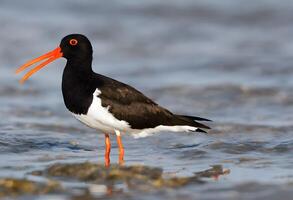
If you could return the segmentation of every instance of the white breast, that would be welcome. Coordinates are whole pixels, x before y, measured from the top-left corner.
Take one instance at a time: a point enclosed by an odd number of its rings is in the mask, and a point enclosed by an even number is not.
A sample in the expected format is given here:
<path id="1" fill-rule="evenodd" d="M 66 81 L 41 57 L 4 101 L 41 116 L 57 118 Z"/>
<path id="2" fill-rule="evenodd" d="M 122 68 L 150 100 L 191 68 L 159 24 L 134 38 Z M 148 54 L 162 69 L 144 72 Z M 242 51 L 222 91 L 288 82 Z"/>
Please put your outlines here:
<path id="1" fill-rule="evenodd" d="M 107 133 L 115 133 L 115 130 L 126 131 L 130 129 L 129 125 L 126 121 L 120 120 L 114 117 L 109 111 L 109 106 L 106 108 L 102 106 L 102 102 L 100 97 L 99 99 L 99 96 L 102 92 L 98 89 L 97 88 L 93 94 L 93 99 L 92 103 L 89 108 L 87 114 L 80 114 L 82 115 L 73 114 L 76 118 L 88 126 Z"/>

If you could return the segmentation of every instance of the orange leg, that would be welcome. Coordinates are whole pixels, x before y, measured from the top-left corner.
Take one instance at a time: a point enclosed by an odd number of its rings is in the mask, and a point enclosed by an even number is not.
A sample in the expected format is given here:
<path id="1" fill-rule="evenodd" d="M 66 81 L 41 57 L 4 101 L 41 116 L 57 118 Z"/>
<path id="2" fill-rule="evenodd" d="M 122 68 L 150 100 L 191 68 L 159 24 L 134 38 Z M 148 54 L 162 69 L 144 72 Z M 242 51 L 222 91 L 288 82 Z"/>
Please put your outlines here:
<path id="1" fill-rule="evenodd" d="M 117 142 L 119 149 L 119 164 L 122 165 L 124 164 L 124 148 L 122 142 L 122 140 L 120 134 L 118 134 L 117 137 Z"/>
<path id="2" fill-rule="evenodd" d="M 105 166 L 108 167 L 110 166 L 110 156 L 111 146 L 109 134 L 105 134 Z"/>

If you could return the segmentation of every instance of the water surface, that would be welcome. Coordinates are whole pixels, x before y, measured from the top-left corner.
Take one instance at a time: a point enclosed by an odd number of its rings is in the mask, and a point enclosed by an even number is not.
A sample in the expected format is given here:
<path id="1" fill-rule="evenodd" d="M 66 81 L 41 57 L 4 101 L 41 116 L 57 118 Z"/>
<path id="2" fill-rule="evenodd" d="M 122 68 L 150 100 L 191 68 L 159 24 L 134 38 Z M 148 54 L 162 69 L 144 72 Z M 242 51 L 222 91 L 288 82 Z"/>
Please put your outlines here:
<path id="1" fill-rule="evenodd" d="M 208 135 L 201 134 L 165 133 L 138 140 L 125 136 L 126 160 L 127 165 L 138 164 L 162 167 L 165 173 L 188 176 L 218 163 L 232 172 L 216 181 L 208 178 L 208 183 L 201 186 L 190 186 L 175 190 L 143 194 L 127 191 L 125 198 L 157 199 L 162 198 L 176 199 L 184 197 L 186 199 L 287 199 L 293 195 L 293 136 L 293 89 L 293 39 L 293 3 L 288 0 L 275 1 L 271 0 L 248 1 L 244 0 L 225 0 L 218 2 L 207 0 L 193 1 L 189 0 L 161 2 L 155 1 L 72 1 L 14 1 L 2 0 L 0 8 L 0 62 L 1 66 L 0 81 L 0 118 L 0 176 L 24 178 L 31 171 L 41 169 L 58 162 L 69 162 L 73 163 L 87 161 L 103 163 L 104 142 L 103 134 L 88 128 L 76 121 L 65 109 L 60 88 L 63 67 L 66 60 L 58 60 L 34 76 L 24 86 L 17 83 L 20 77 L 13 74 L 14 70 L 27 60 L 55 48 L 66 34 L 78 32 L 85 34 L 91 39 L 94 49 L 94 70 L 134 86 L 165 107 L 180 114 L 197 115 L 213 119 L 212 130 Z M 117 161 L 117 147 L 113 139 L 112 162 Z"/>

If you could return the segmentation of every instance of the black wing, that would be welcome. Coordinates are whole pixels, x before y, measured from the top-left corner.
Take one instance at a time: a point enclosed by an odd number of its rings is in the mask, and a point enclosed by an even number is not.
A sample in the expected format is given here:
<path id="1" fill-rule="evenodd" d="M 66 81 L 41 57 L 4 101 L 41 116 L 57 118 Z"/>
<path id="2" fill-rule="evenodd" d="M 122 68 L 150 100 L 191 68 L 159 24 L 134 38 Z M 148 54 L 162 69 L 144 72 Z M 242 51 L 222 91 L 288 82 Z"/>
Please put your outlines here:
<path id="1" fill-rule="evenodd" d="M 99 96 L 102 100 L 102 106 L 107 107 L 109 106 L 109 110 L 117 119 L 127 121 L 132 128 L 136 129 L 153 128 L 160 125 L 187 125 L 202 128 L 208 129 L 209 127 L 197 122 L 193 119 L 185 116 L 175 115 L 166 109 L 160 106 L 150 99 L 134 88 L 128 85 L 102 75 L 98 74 L 95 80 L 99 80 L 97 88 L 102 92 Z"/>

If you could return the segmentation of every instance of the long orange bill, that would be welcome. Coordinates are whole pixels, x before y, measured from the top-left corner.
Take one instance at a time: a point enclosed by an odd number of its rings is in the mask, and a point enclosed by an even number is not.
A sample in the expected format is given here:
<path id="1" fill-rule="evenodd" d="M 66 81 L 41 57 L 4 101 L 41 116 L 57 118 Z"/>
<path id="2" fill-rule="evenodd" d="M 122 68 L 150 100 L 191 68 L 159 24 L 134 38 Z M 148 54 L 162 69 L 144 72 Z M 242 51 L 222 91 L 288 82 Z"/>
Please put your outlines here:
<path id="1" fill-rule="evenodd" d="M 26 73 L 22 78 L 20 81 L 20 83 L 24 83 L 28 78 L 41 69 L 48 64 L 59 58 L 63 56 L 63 54 L 60 47 L 59 47 L 55 49 L 54 50 L 47 53 L 39 57 L 29 61 L 20 67 L 16 70 L 16 74 L 17 74 L 26 69 L 32 65 L 43 60 L 46 60 L 40 64 Z"/>

